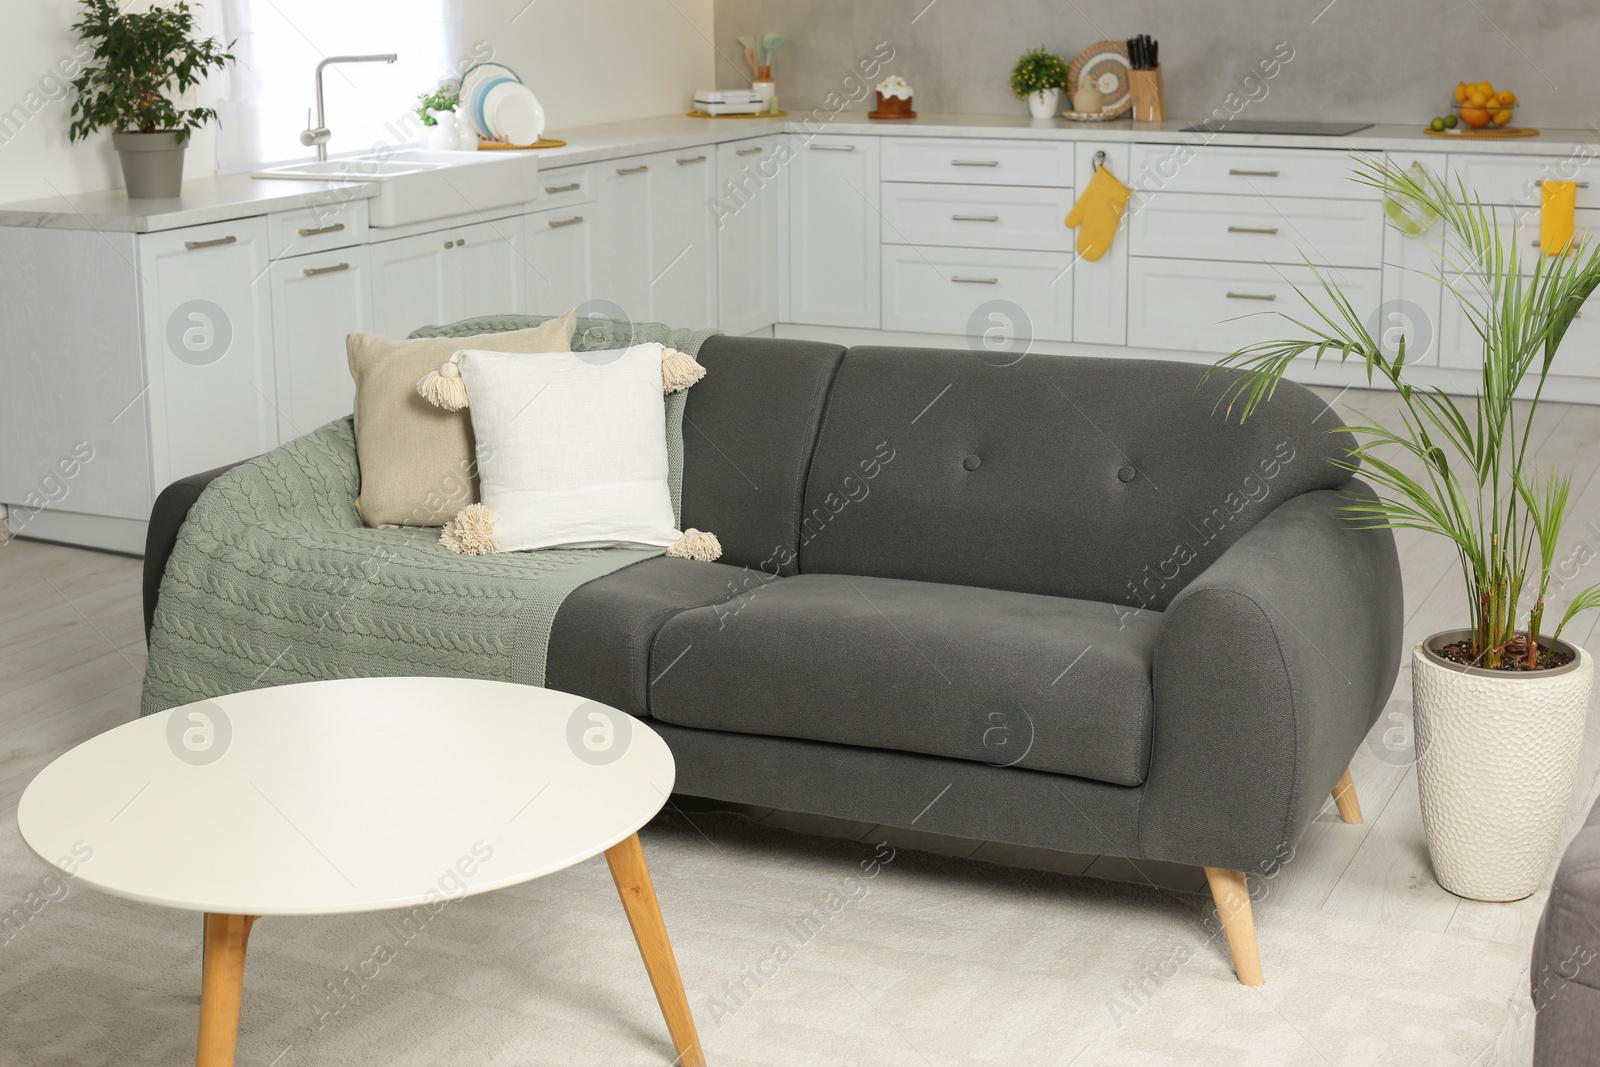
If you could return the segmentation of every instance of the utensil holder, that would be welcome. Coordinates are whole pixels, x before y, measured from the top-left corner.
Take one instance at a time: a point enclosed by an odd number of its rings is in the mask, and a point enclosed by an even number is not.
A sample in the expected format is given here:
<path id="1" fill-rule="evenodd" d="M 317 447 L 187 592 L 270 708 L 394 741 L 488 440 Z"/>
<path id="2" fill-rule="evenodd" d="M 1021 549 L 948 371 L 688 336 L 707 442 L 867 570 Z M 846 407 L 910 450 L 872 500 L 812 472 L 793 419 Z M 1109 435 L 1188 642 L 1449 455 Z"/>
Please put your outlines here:
<path id="1" fill-rule="evenodd" d="M 1166 119 L 1164 86 L 1161 69 L 1158 65 L 1153 69 L 1132 70 L 1128 73 L 1133 116 L 1134 121 L 1158 122 Z"/>

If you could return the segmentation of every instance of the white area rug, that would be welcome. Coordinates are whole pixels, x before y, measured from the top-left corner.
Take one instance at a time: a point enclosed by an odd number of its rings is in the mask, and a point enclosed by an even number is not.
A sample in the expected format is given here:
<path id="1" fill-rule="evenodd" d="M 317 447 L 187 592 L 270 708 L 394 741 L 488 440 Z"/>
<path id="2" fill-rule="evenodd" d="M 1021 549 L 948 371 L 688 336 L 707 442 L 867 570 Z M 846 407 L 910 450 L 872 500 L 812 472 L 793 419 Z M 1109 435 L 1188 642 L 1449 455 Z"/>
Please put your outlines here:
<path id="1" fill-rule="evenodd" d="M 1208 937 L 1209 898 L 1119 883 L 1018 870 L 900 850 L 867 878 L 874 845 L 800 836 L 723 814 L 666 815 L 641 835 L 711 1066 L 1193 1065 L 1358 1067 L 1490 1064 L 1527 968 L 1526 949 L 1265 906 L 1257 915 L 1267 986 L 1250 990 L 1235 983 L 1224 945 Z M 428 922 L 403 928 L 400 913 L 261 920 L 250 939 L 238 1063 L 243 1067 L 670 1064 L 674 1056 L 603 859 L 533 883 L 450 904 Z M 200 918 L 69 888 L 0 943 L 0 1066 L 88 1067 L 192 1063 L 198 1000 Z M 43 886 L 44 869 L 20 841 L 13 823 L 0 828 L 0 908 L 9 909 Z"/>

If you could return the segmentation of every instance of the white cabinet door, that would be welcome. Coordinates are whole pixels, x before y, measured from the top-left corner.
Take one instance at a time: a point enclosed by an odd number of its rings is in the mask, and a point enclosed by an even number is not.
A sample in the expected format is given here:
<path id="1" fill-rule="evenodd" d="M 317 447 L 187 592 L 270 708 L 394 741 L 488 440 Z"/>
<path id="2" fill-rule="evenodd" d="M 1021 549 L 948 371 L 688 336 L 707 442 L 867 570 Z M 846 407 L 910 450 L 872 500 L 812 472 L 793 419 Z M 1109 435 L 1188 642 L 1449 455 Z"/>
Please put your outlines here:
<path id="1" fill-rule="evenodd" d="M 1130 249 L 1131 215 L 1144 205 L 1141 197 L 1127 204 L 1110 248 L 1099 260 L 1089 261 L 1073 255 L 1073 267 L 1069 275 L 1074 297 L 1073 339 L 1078 342 L 1117 345 L 1126 345 L 1128 309 L 1128 268 Z M 1087 188 L 1095 173 L 1098 154 L 1104 153 L 1100 163 L 1108 167 L 1113 176 L 1132 185 L 1129 144 L 1113 142 L 1080 142 L 1076 147 L 1075 189 L 1081 191 Z M 1075 249 L 1078 230 L 1069 230 Z M 1058 284 L 1068 284 L 1067 278 Z"/>
<path id="2" fill-rule="evenodd" d="M 532 314 L 557 315 L 595 299 L 593 240 L 596 229 L 596 204 L 586 204 L 578 207 L 535 212 L 524 217 L 525 230 L 527 311 Z"/>
<path id="3" fill-rule="evenodd" d="M 1382 301 L 1376 321 L 1368 326 L 1388 357 L 1397 357 L 1400 339 L 1405 338 L 1407 365 L 1434 366 L 1439 364 L 1444 323 L 1443 288 L 1438 279 L 1443 267 L 1437 250 L 1441 243 L 1442 225 L 1437 219 L 1419 235 L 1404 233 L 1387 215 L 1384 219 Z M 1387 162 L 1404 167 L 1421 166 L 1444 178 L 1446 157 L 1441 154 L 1389 153 Z"/>
<path id="4" fill-rule="evenodd" d="M 790 135 L 795 156 L 790 194 L 790 321 L 806 324 L 877 328 L 881 327 L 880 290 L 879 137 L 870 137 Z"/>
<path id="5" fill-rule="evenodd" d="M 371 331 L 370 256 L 368 247 L 360 246 L 278 260 L 270 269 L 279 440 L 284 443 L 352 412 L 354 391 L 346 356 L 346 334 Z"/>
<path id="6" fill-rule="evenodd" d="M 371 249 L 372 293 L 372 333 L 393 338 L 404 338 L 420 326 L 451 321 L 447 252 L 454 250 L 454 238 L 442 233 L 429 233 L 372 244 Z"/>
<path id="7" fill-rule="evenodd" d="M 718 326 L 731 335 L 746 334 L 773 326 L 780 319 L 780 295 L 785 275 L 784 254 L 788 210 L 787 175 L 788 147 L 782 135 L 727 143 L 717 147 L 717 179 L 713 212 L 717 230 Z"/>
<path id="8" fill-rule="evenodd" d="M 712 205 L 716 173 L 714 146 L 704 146 L 649 156 L 652 228 L 650 238 L 651 296 L 649 318 L 676 327 L 707 328 L 717 324 L 717 239 Z"/>
<path id="9" fill-rule="evenodd" d="M 150 385 L 151 451 L 153 482 L 161 487 L 178 478 L 253 457 L 278 444 L 272 344 L 267 227 L 263 216 L 141 235 L 138 241 L 146 357 Z"/>
<path id="10" fill-rule="evenodd" d="M 523 311 L 525 290 L 524 275 L 526 266 L 521 237 L 523 227 L 516 217 L 451 229 L 444 234 L 446 246 L 453 238 L 455 247 L 446 247 L 444 259 L 447 297 L 445 323 L 477 316 L 513 314 Z"/>
<path id="11" fill-rule="evenodd" d="M 650 189 L 654 159 L 629 157 L 600 164 L 596 184 L 596 224 L 594 230 L 594 300 L 603 303 L 594 311 L 641 322 L 650 319 L 652 285 L 650 240 L 653 229 L 654 200 Z"/>

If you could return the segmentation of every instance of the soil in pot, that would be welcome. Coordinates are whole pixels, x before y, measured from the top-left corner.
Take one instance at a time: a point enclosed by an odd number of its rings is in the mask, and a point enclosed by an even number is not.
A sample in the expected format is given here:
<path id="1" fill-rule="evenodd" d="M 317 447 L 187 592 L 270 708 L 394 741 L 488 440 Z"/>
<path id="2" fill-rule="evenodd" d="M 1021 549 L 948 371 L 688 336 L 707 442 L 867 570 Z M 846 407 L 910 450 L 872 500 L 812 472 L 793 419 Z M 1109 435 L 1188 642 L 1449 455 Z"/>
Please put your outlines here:
<path id="1" fill-rule="evenodd" d="M 1541 642 L 1537 657 L 1538 667 L 1530 667 L 1527 662 L 1527 635 L 1518 634 L 1505 646 L 1500 664 L 1493 668 L 1486 667 L 1473 653 L 1470 640 L 1457 641 L 1431 649 L 1434 653 L 1451 662 L 1464 666 L 1518 673 L 1557 668 L 1572 662 L 1574 658 L 1571 652 L 1559 646 L 1552 648 L 1548 642 Z"/>

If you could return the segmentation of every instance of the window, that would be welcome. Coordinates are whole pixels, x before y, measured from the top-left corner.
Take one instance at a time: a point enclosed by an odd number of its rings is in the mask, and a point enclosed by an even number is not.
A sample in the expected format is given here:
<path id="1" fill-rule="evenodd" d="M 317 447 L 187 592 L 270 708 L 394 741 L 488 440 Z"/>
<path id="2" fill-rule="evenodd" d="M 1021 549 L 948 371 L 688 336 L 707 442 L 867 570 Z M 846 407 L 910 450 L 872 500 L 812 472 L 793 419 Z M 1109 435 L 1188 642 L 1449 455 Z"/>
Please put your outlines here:
<path id="1" fill-rule="evenodd" d="M 222 4 L 222 40 L 235 40 L 236 61 L 224 101 L 219 104 L 219 159 L 223 172 L 245 170 L 262 164 L 307 159 L 315 151 L 300 144 L 299 133 L 314 123 L 314 73 L 317 62 L 333 55 L 397 53 L 397 62 L 329 66 L 324 74 L 326 124 L 333 133 L 327 151 L 333 156 L 371 150 L 375 146 L 402 147 L 416 142 L 422 131 L 412 111 L 417 95 L 449 76 L 459 75 L 469 59 L 456 60 L 454 8 L 459 0 L 214 0 Z"/>

